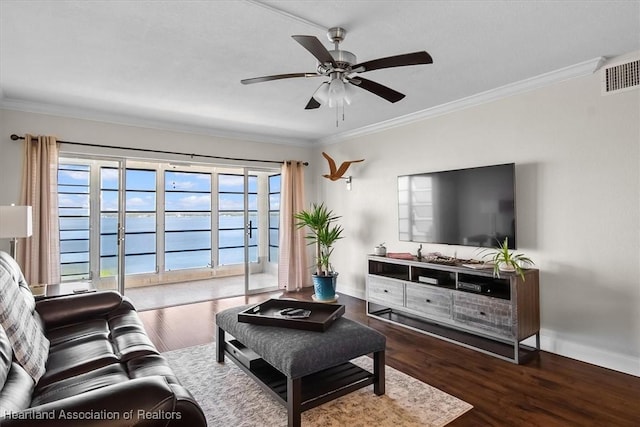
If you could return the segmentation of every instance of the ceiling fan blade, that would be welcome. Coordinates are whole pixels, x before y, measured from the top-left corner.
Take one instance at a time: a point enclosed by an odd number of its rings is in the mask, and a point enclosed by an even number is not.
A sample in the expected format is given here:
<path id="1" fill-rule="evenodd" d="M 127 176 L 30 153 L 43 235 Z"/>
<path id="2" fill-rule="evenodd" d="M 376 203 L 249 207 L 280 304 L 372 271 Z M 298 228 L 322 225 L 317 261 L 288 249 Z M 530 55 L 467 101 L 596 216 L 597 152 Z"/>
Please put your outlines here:
<path id="1" fill-rule="evenodd" d="M 355 86 L 368 91 L 374 94 L 383 98 L 392 103 L 398 102 L 405 97 L 405 95 L 390 88 L 373 81 L 358 76 L 354 78 L 349 78 L 348 81 Z"/>
<path id="2" fill-rule="evenodd" d="M 427 64 L 433 63 L 432 57 L 425 51 L 416 52 L 376 59 L 351 66 L 353 70 L 360 72 L 370 71 L 380 69 L 412 65 Z"/>
<path id="3" fill-rule="evenodd" d="M 305 110 L 316 109 L 320 107 L 322 105 L 313 97 L 311 97 L 309 101 L 305 107 Z"/>
<path id="4" fill-rule="evenodd" d="M 320 75 L 316 73 L 290 73 L 288 74 L 283 74 L 266 76 L 254 78 L 245 79 L 241 80 L 241 84 L 250 84 L 263 82 L 282 79 L 294 78 L 303 77 L 307 78 L 312 77 L 319 77 Z"/>
<path id="5" fill-rule="evenodd" d="M 328 62 L 332 64 L 332 66 L 337 67 L 335 60 L 323 44 L 315 36 L 301 35 L 294 35 L 291 37 L 295 40 L 311 53 L 319 61 L 323 64 Z"/>

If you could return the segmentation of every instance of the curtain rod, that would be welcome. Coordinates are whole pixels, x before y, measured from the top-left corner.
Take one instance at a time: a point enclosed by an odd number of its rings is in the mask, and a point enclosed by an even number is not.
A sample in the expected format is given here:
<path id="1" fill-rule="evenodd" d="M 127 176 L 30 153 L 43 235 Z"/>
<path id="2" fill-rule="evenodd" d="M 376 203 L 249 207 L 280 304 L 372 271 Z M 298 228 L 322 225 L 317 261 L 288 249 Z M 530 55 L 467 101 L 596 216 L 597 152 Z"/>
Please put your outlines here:
<path id="1" fill-rule="evenodd" d="M 189 156 L 192 158 L 197 157 L 225 160 L 252 162 L 269 163 L 284 164 L 284 161 L 263 160 L 253 159 L 237 158 L 229 157 L 208 155 L 191 153 L 186 153 L 169 151 L 148 149 L 140 148 L 116 146 L 96 144 L 59 140 L 57 141 L 64 144 L 104 148 L 129 150 L 136 151 L 165 154 Z M 20 136 L 16 134 L 12 134 L 10 137 L 12 141 L 25 140 L 25 136 Z M 303 162 L 303 166 L 308 166 L 309 162 Z"/>

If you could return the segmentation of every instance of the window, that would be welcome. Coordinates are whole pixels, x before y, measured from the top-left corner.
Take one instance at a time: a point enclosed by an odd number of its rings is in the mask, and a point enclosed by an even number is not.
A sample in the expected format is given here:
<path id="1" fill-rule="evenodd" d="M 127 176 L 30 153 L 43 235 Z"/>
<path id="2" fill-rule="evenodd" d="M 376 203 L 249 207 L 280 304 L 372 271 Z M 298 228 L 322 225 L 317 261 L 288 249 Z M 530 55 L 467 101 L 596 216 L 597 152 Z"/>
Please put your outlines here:
<path id="1" fill-rule="evenodd" d="M 211 240 L 211 225 L 212 221 L 211 208 L 211 181 L 212 175 L 208 173 L 199 173 L 166 171 L 165 176 L 165 264 L 166 270 L 206 267 L 212 265 Z"/>
<path id="2" fill-rule="evenodd" d="M 156 272 L 156 170 L 126 169 L 125 208 L 125 237 L 126 241 L 125 250 L 125 274 Z"/>
<path id="3" fill-rule="evenodd" d="M 278 263 L 279 243 L 279 229 L 281 190 L 281 174 L 269 176 L 269 240 L 268 244 L 269 248 L 269 262 Z"/>
<path id="4" fill-rule="evenodd" d="M 58 193 L 60 241 L 61 276 L 63 281 L 90 279 L 89 249 L 90 235 L 90 170 L 88 165 L 80 165 L 60 162 L 58 169 Z"/>
<path id="5" fill-rule="evenodd" d="M 61 269 L 63 281 L 102 279 L 109 285 L 118 274 L 119 236 L 124 238 L 124 275 L 140 275 L 138 283 L 151 283 L 158 280 L 143 275 L 190 269 L 204 269 L 224 266 L 226 273 L 237 274 L 244 262 L 245 221 L 251 221 L 249 244 L 249 261 L 257 264 L 261 257 L 277 263 L 280 192 L 280 177 L 274 170 L 252 172 L 246 184 L 244 174 L 234 172 L 242 169 L 198 165 L 191 168 L 150 161 L 128 161 L 122 181 L 117 159 L 61 158 L 59 162 L 58 179 L 61 255 Z M 245 184 L 248 191 L 248 219 L 244 218 Z M 124 224 L 118 224 L 120 216 L 124 216 Z M 259 223 L 264 229 L 260 232 Z"/>
<path id="6" fill-rule="evenodd" d="M 100 249 L 99 253 L 100 265 L 100 277 L 112 277 L 117 275 L 118 267 L 117 262 L 118 246 L 117 242 L 118 234 L 118 194 L 119 182 L 118 169 L 114 167 L 100 167 Z"/>
<path id="7" fill-rule="evenodd" d="M 244 232 L 245 228 L 244 219 L 244 175 L 220 174 L 218 178 L 218 235 L 219 265 L 240 264 L 244 262 Z M 258 262 L 258 235 L 257 230 L 258 226 L 257 203 L 257 176 L 248 176 L 248 208 L 251 236 L 249 240 L 249 262 Z"/>

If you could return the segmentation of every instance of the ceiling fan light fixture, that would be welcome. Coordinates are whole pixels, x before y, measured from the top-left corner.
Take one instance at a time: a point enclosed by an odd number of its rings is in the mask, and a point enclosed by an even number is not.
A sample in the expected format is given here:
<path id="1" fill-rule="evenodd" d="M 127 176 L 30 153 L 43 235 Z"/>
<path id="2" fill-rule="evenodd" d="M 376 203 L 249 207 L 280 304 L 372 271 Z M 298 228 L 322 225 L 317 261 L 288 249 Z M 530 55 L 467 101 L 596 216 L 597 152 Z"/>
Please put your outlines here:
<path id="1" fill-rule="evenodd" d="M 346 103 L 346 104 L 351 105 L 354 96 L 356 92 L 350 83 L 346 82 L 344 82 L 345 93 L 344 98 L 343 98 Z"/>
<path id="2" fill-rule="evenodd" d="M 329 85 L 328 98 L 328 104 L 330 108 L 343 105 L 344 100 L 346 92 L 344 82 L 339 78 L 333 78 Z"/>
<path id="3" fill-rule="evenodd" d="M 317 37 L 308 35 L 292 35 L 291 37 L 312 55 L 317 60 L 316 71 L 312 73 L 292 73 L 272 75 L 241 80 L 241 84 L 250 84 L 282 79 L 320 77 L 329 79 L 318 87 L 305 106 L 305 110 L 315 110 L 326 104 L 330 108 L 336 108 L 336 124 L 339 116 L 338 112 L 342 107 L 342 117 L 344 121 L 344 104 L 351 105 L 359 89 L 367 91 L 391 103 L 395 103 L 403 99 L 405 95 L 379 83 L 360 77 L 359 73 L 383 69 L 433 63 L 432 57 L 425 51 L 420 51 L 380 58 L 358 63 L 356 55 L 340 48 L 340 44 L 344 39 L 347 33 L 343 27 L 333 27 L 328 30 L 327 35 L 329 39 L 334 45 L 334 50 L 328 50 Z"/>
<path id="4" fill-rule="evenodd" d="M 314 94 L 313 93 L 313 98 L 321 104 L 326 105 L 329 100 L 329 83 L 327 82 L 323 82 L 318 88 Z"/>

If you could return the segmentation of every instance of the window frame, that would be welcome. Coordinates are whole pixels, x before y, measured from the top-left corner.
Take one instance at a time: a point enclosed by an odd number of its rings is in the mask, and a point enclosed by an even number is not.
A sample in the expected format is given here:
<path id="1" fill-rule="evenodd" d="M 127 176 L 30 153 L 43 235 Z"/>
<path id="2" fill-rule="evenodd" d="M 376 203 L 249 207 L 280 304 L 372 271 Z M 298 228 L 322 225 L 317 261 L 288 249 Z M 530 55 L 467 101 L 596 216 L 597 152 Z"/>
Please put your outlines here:
<path id="1" fill-rule="evenodd" d="M 179 271 L 207 272 L 214 268 L 221 268 L 225 271 L 238 270 L 244 263 L 244 258 L 238 263 L 220 264 L 220 250 L 228 247 L 220 245 L 220 231 L 226 230 L 219 228 L 219 214 L 231 211 L 219 208 L 219 194 L 230 193 L 226 191 L 219 192 L 220 175 L 233 175 L 244 180 L 244 174 L 237 172 L 245 168 L 244 166 L 192 165 L 173 165 L 169 161 L 139 160 L 125 160 L 125 175 L 127 170 L 145 170 L 154 171 L 156 175 L 156 190 L 131 189 L 131 184 L 125 179 L 125 200 L 128 191 L 155 193 L 155 211 L 127 211 L 127 204 L 119 209 L 125 209 L 125 217 L 132 212 L 155 215 L 155 232 L 146 231 L 142 234 L 155 234 L 155 252 L 148 252 L 155 256 L 155 271 L 137 273 L 133 275 L 162 275 L 176 270 L 167 268 L 166 255 L 166 214 L 174 210 L 167 210 L 165 196 L 166 192 L 165 179 L 168 172 L 200 173 L 209 174 L 211 187 L 210 198 L 211 235 L 211 264 L 205 267 L 190 267 Z M 88 273 L 62 281 L 81 280 L 98 280 L 110 278 L 114 275 L 102 275 L 102 260 L 101 237 L 109 233 L 102 233 L 101 226 L 104 220 L 101 215 L 119 211 L 103 210 L 101 192 L 106 191 L 116 191 L 101 183 L 101 172 L 106 169 L 119 170 L 118 163 L 125 159 L 105 156 L 93 156 L 62 152 L 59 157 L 61 165 L 76 165 L 88 167 L 89 181 L 89 230 Z M 265 189 L 262 179 L 270 180 L 270 176 L 279 175 L 274 171 L 259 170 L 256 174 L 249 172 L 249 180 L 255 180 L 248 197 L 255 197 L 255 204 L 249 211 L 250 218 L 255 219 L 252 229 L 255 241 L 249 245 L 252 256 L 250 263 L 259 263 L 264 251 L 269 252 L 268 239 L 258 235 L 259 224 L 255 220 L 267 220 L 268 233 L 272 230 L 269 217 L 271 210 L 268 202 L 265 216 L 265 205 L 260 201 L 265 193 L 257 194 Z M 265 196 L 270 199 L 271 193 L 269 186 Z M 233 191 L 232 193 L 243 195 L 245 191 Z M 127 236 L 139 233 L 128 231 Z M 233 210 L 238 213 L 243 214 L 243 210 Z M 187 189 L 187 193 L 194 192 Z M 127 277 L 132 273 L 125 273 Z"/>

